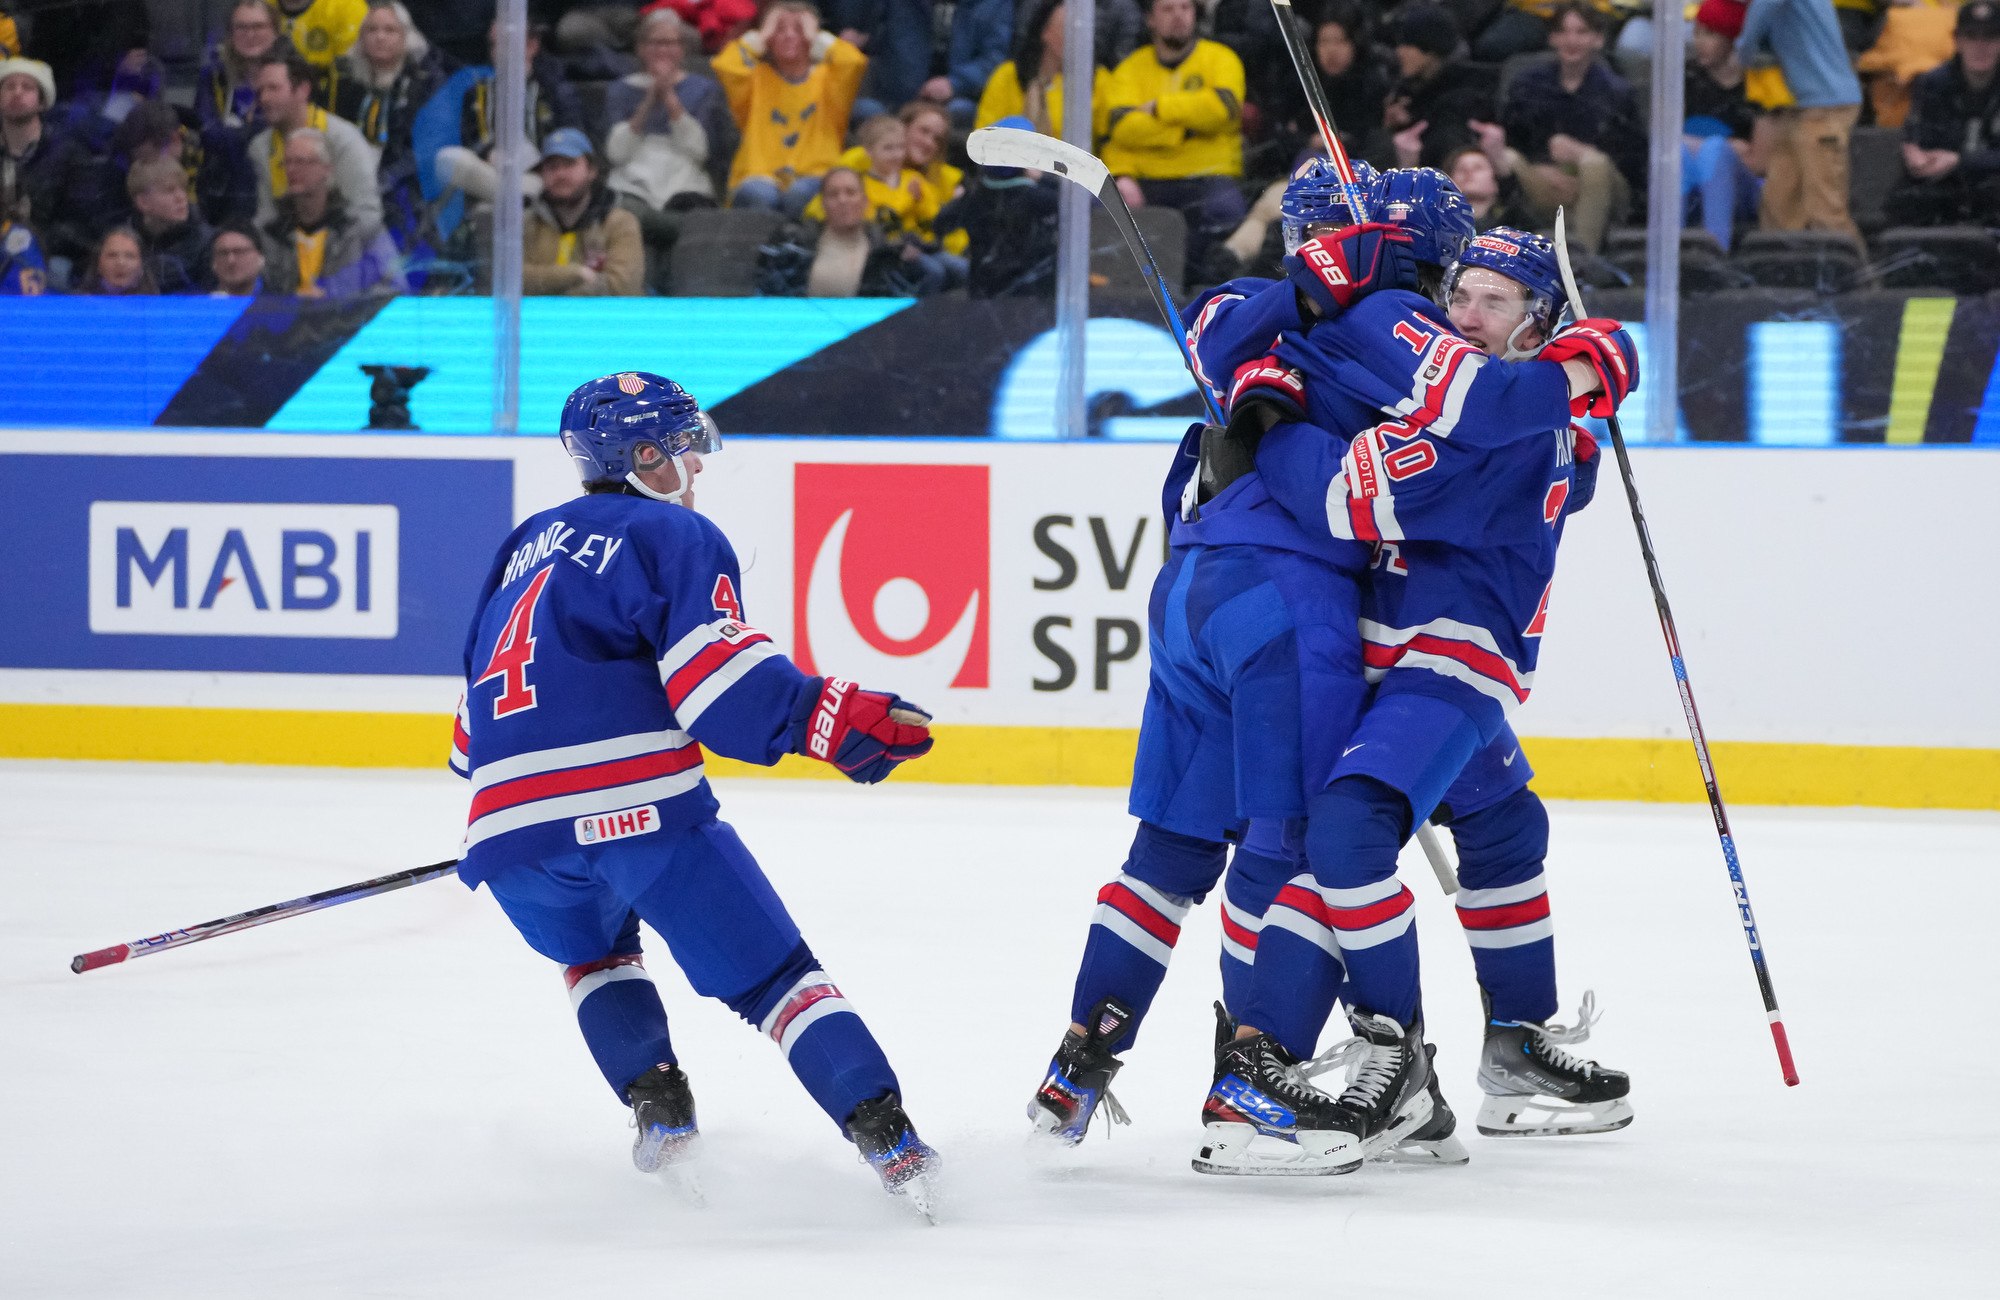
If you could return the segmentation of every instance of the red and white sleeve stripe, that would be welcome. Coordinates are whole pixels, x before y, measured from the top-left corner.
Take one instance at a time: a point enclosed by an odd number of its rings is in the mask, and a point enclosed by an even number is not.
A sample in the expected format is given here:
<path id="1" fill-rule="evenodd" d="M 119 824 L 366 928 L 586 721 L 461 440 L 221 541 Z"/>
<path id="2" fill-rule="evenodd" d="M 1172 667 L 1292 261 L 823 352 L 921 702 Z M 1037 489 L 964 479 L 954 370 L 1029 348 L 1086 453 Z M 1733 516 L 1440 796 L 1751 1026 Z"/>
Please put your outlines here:
<path id="1" fill-rule="evenodd" d="M 690 728 L 721 695 L 759 664 L 780 654 L 766 634 L 726 616 L 693 629 L 666 651 L 659 661 L 659 672 L 677 723 L 683 729 Z"/>
<path id="2" fill-rule="evenodd" d="M 1122 874 L 1100 890 L 1092 924 L 1104 927 L 1142 953 L 1163 966 L 1168 964 L 1191 903 L 1176 898 L 1128 874 Z"/>
<path id="3" fill-rule="evenodd" d="M 1514 885 L 1488 889 L 1461 889 L 1454 901 L 1470 947 L 1491 949 L 1515 947 L 1552 937 L 1553 931 L 1544 873 L 1538 872 L 1530 880 Z"/>

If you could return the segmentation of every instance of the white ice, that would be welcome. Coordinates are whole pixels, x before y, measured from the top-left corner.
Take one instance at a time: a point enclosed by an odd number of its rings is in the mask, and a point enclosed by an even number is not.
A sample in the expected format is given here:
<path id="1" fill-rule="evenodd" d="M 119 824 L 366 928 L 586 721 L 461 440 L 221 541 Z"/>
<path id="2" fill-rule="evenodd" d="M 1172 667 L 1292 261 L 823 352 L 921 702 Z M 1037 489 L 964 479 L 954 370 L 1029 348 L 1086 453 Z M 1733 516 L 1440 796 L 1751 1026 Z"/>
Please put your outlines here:
<path id="1" fill-rule="evenodd" d="M 1995 1295 L 1998 1265 L 1991 897 L 2000 815 L 1742 809 L 1741 848 L 1804 1082 L 1782 1087 L 1713 833 L 1701 807 L 1556 804 L 1550 865 L 1566 1014 L 1588 986 L 1608 1013 L 1586 1051 L 1633 1074 L 1637 1122 L 1623 1133 L 1575 1139 L 1484 1139 L 1470 1133 L 1477 1006 L 1466 945 L 1420 859 L 1404 863 L 1419 902 L 1431 1034 L 1474 1158 L 1459 1169 L 1375 1168 L 1332 1180 L 1222 1180 L 1191 1173 L 1217 984 L 1215 903 L 1197 913 L 1118 1090 L 1136 1122 L 1048 1169 L 1025 1158 L 1023 1105 L 1060 1033 L 1095 890 L 1119 868 L 1131 830 L 1118 793 L 741 782 L 723 786 L 724 812 L 762 859 L 818 953 L 886 1045 L 921 1129 L 952 1161 L 944 1225 L 931 1229 L 884 1195 L 762 1039 L 653 958 L 707 1133 L 706 1211 L 629 1168 L 626 1121 L 578 1039 L 557 970 L 520 942 L 489 898 L 448 880 L 76 977 L 71 954 L 453 854 L 464 789 L 447 775 L 74 764 L 0 763 L 0 1296 L 274 1297 L 944 1296 Z"/>

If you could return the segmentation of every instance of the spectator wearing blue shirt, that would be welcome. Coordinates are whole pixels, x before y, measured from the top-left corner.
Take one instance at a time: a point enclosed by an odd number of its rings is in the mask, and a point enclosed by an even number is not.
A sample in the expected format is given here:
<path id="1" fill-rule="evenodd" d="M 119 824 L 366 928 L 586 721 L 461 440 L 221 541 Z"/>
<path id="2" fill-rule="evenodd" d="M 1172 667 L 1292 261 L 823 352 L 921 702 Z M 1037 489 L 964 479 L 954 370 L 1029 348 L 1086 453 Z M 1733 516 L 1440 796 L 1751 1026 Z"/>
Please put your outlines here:
<path id="1" fill-rule="evenodd" d="M 1014 0 L 960 0 L 952 6 L 948 36 L 936 29 L 933 0 L 844 0 L 831 8 L 832 20 L 841 26 L 843 38 L 865 50 L 869 58 L 868 77 L 851 116 L 856 123 L 882 113 L 893 113 L 910 100 L 926 99 L 947 107 L 956 126 L 971 126 L 982 90 L 997 66 L 1008 58 L 1014 29 Z"/>
<path id="2" fill-rule="evenodd" d="M 1849 140 L 1859 115 L 1861 93 L 1831 0 L 1750 0 L 1736 50 L 1747 67 L 1777 62 L 1797 104 L 1774 111 L 1774 129 L 1759 220 L 1765 230 L 1838 230 L 1860 239 L 1849 212 Z"/>
<path id="3" fill-rule="evenodd" d="M 1540 225 L 1552 224 L 1558 205 L 1568 209 L 1568 235 L 1579 247 L 1596 252 L 1610 224 L 1623 219 L 1646 182 L 1647 140 L 1632 87 L 1599 59 L 1605 44 L 1604 18 L 1595 8 L 1575 0 L 1556 7 L 1548 40 L 1557 60 L 1524 69 L 1512 82 L 1501 114 L 1513 170 Z"/>

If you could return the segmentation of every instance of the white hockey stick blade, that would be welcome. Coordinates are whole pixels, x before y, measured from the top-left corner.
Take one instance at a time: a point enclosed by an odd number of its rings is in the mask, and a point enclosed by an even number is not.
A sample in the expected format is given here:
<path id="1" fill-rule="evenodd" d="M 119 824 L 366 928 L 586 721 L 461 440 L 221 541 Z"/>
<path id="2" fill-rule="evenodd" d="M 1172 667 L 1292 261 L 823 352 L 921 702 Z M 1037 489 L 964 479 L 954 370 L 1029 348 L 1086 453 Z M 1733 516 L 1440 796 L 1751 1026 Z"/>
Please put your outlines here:
<path id="1" fill-rule="evenodd" d="M 1085 150 L 1050 136 L 1017 128 L 989 127 L 974 131 L 967 141 L 967 153 L 980 165 L 1022 168 L 1055 173 L 1075 182 L 1094 194 L 1099 193 L 1111 176 L 1100 160 Z"/>
<path id="2" fill-rule="evenodd" d="M 1554 244 L 1560 272 L 1573 320 L 1584 320 L 1584 308 L 1579 289 L 1574 276 L 1566 238 L 1565 215 L 1563 209 L 1559 204 L 1554 223 Z"/>

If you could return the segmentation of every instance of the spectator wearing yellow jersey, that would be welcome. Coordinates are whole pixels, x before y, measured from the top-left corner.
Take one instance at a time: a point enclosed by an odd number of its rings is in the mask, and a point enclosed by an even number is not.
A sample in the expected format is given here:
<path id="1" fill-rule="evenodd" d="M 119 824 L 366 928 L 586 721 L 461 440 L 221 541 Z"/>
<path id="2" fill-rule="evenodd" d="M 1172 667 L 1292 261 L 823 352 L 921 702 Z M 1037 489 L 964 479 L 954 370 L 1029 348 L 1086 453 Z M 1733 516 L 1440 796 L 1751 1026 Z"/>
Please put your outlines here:
<path id="1" fill-rule="evenodd" d="M 857 133 L 863 162 L 855 169 L 861 176 L 870 219 L 880 230 L 886 243 L 899 251 L 920 283 L 919 293 L 938 292 L 964 282 L 968 267 L 963 258 L 941 251 L 932 231 L 942 198 L 921 173 L 907 167 L 907 127 L 898 117 L 882 114 L 862 123 Z M 826 205 L 817 195 L 804 211 L 806 219 L 826 223 Z M 844 166 L 857 149 L 842 157 Z"/>
<path id="2" fill-rule="evenodd" d="M 1019 28 L 1012 59 L 997 66 L 982 93 L 975 116 L 976 127 L 989 127 L 1008 117 L 1025 117 L 1037 132 L 1061 138 L 1063 115 L 1062 63 L 1064 58 L 1066 9 L 1060 0 L 1039 0 Z M 1092 99 L 1093 149 L 1108 131 L 1110 74 L 1100 65 L 1095 68 Z"/>
<path id="3" fill-rule="evenodd" d="M 1102 155 L 1130 206 L 1149 204 L 1178 208 L 1188 220 L 1187 260 L 1192 274 L 1201 275 L 1210 247 L 1233 231 L 1247 214 L 1238 179 L 1242 173 L 1242 102 L 1246 77 L 1239 57 L 1226 46 L 1196 36 L 1197 11 L 1194 0 L 1151 0 L 1146 22 L 1153 41 L 1124 59 L 1112 75 L 1109 94 L 1110 134 Z"/>
<path id="4" fill-rule="evenodd" d="M 733 207 L 779 209 L 795 219 L 818 192 L 821 176 L 837 162 L 848 129 L 850 113 L 867 66 L 867 57 L 852 45 L 820 29 L 816 10 L 801 0 L 780 0 L 767 11 L 760 27 L 725 45 L 711 60 L 711 70 L 724 89 L 742 136 L 730 177 Z"/>

